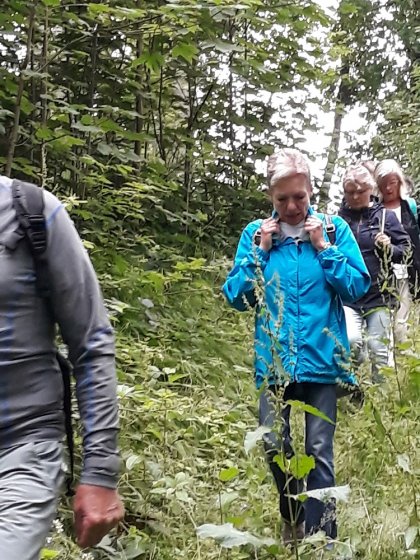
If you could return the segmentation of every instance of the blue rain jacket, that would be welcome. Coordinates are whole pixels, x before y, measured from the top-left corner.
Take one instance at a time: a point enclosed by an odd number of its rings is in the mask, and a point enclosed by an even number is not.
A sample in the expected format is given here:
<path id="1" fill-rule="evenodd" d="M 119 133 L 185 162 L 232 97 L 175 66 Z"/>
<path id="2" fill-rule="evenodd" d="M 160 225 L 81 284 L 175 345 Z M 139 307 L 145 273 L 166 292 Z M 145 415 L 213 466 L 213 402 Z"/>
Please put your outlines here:
<path id="1" fill-rule="evenodd" d="M 366 293 L 370 285 L 370 277 L 356 241 L 347 223 L 341 217 L 333 216 L 332 221 L 335 226 L 335 245 L 318 253 L 309 240 L 297 242 L 291 238 L 275 239 L 271 250 L 266 252 L 255 244 L 255 235 L 261 226 L 263 220 L 256 220 L 247 225 L 241 235 L 233 267 L 223 287 L 224 294 L 231 305 L 241 312 L 255 306 L 255 358 L 256 384 L 258 389 L 266 378 L 269 384 L 292 382 L 345 383 L 354 384 L 355 380 L 350 370 L 349 359 L 349 346 L 342 304 L 357 300 Z M 309 213 L 325 221 L 325 215 L 316 213 L 310 208 Z M 328 240 L 324 227 L 324 238 Z"/>

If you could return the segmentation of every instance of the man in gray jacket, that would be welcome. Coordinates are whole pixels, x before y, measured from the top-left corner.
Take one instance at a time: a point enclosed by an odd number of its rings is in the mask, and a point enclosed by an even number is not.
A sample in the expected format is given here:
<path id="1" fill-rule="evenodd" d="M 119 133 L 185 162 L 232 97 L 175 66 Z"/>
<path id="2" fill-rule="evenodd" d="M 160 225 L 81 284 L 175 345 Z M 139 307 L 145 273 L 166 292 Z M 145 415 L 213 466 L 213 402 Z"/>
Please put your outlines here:
<path id="1" fill-rule="evenodd" d="M 37 560 L 54 518 L 63 480 L 62 461 L 63 417 L 63 382 L 56 358 L 55 323 L 59 326 L 63 340 L 67 344 L 76 382 L 76 392 L 83 429 L 83 469 L 74 500 L 75 527 L 79 546 L 83 548 L 94 545 L 121 520 L 124 510 L 116 489 L 120 461 L 117 450 L 118 420 L 114 355 L 114 339 L 94 270 L 75 228 L 62 204 L 50 193 L 44 191 L 47 238 L 46 256 L 48 264 L 52 314 L 46 301 L 37 291 L 34 262 L 14 209 L 11 190 L 12 180 L 0 176 L 0 560 Z"/>

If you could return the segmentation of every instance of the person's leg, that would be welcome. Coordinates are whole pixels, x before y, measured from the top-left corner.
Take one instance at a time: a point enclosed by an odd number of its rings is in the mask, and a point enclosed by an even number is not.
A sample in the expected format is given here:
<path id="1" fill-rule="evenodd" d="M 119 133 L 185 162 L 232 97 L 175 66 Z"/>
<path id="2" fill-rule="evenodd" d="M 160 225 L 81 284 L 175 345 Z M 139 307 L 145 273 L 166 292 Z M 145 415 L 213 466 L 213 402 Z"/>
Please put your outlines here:
<path id="1" fill-rule="evenodd" d="M 352 355 L 357 365 L 359 365 L 363 362 L 365 358 L 363 349 L 364 345 L 363 338 L 363 320 L 362 313 L 351 308 L 344 306 L 344 310 L 346 323 L 346 328 L 350 346 L 351 347 Z"/>
<path id="2" fill-rule="evenodd" d="M 0 558 L 10 560 L 38 560 L 42 548 L 55 516 L 58 498 L 63 480 L 62 461 L 62 444 L 53 440 L 26 444 L 6 450 L 0 450 Z"/>
<path id="3" fill-rule="evenodd" d="M 401 279 L 397 280 L 397 284 L 399 303 L 398 311 L 395 314 L 394 334 L 395 342 L 398 343 L 404 342 L 407 336 L 408 324 L 411 302 L 411 297 L 408 278 L 406 279 Z"/>
<path id="4" fill-rule="evenodd" d="M 336 388 L 334 384 L 304 383 L 305 402 L 323 412 L 333 423 L 328 422 L 310 413 L 306 413 L 306 425 L 305 446 L 306 454 L 315 457 L 315 467 L 309 474 L 307 480 L 307 489 L 310 490 L 326 488 L 335 486 L 333 443 L 335 428 L 337 403 L 336 396 Z M 322 529 L 330 538 L 336 538 L 337 532 L 335 503 L 332 499 L 326 503 L 310 497 L 305 503 L 306 534 L 310 534 Z"/>
<path id="5" fill-rule="evenodd" d="M 388 366 L 390 339 L 390 315 L 389 310 L 385 307 L 381 307 L 366 312 L 365 317 L 368 334 L 368 343 L 369 351 L 372 362 L 372 381 L 375 383 L 380 383 L 384 381 L 384 377 L 379 372 L 379 368 Z"/>
<path id="6" fill-rule="evenodd" d="M 297 480 L 292 477 L 285 474 L 274 460 L 275 456 L 283 454 L 289 460 L 294 454 L 292 446 L 292 439 L 290 433 L 290 406 L 282 406 L 276 394 L 275 387 L 263 390 L 260 397 L 259 408 L 259 424 L 274 429 L 263 436 L 264 447 L 269 466 L 274 478 L 280 498 L 280 513 L 282 518 L 288 523 L 292 525 L 300 525 L 304 520 L 304 511 L 302 505 L 295 500 L 286 496 L 288 494 L 296 494 L 302 492 L 303 488 L 302 482 Z M 291 389 L 290 385 L 286 390 L 284 398 L 292 398 Z"/>

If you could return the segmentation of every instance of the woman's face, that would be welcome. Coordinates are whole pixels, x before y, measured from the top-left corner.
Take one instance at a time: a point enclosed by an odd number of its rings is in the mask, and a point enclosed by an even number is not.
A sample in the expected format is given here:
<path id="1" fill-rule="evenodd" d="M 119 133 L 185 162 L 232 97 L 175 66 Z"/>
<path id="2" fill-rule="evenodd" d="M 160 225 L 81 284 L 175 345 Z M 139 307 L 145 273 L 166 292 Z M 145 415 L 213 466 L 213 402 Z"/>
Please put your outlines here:
<path id="1" fill-rule="evenodd" d="M 384 203 L 389 203 L 394 202 L 400 199 L 400 181 L 398 177 L 395 173 L 391 173 L 382 178 L 378 185 L 378 187 L 382 195 Z"/>
<path id="2" fill-rule="evenodd" d="M 295 225 L 306 219 L 310 201 L 311 188 L 306 177 L 302 174 L 298 174 L 293 176 L 284 178 L 279 180 L 271 187 L 269 192 L 273 206 L 282 221 L 288 224 Z"/>
<path id="3" fill-rule="evenodd" d="M 370 202 L 370 198 L 372 193 L 372 188 L 361 185 L 356 183 L 350 182 L 345 184 L 344 191 L 344 197 L 347 204 L 353 209 L 360 210 L 369 206 Z"/>

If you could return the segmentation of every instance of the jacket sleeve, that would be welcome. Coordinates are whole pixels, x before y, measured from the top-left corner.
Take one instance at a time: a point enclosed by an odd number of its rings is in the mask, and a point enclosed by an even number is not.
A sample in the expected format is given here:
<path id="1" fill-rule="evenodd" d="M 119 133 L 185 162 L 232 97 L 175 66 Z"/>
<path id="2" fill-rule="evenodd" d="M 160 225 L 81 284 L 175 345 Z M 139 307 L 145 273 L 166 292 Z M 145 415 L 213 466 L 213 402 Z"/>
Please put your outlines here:
<path id="1" fill-rule="evenodd" d="M 365 264 L 358 245 L 347 223 L 340 217 L 334 215 L 333 222 L 336 227 L 336 240 L 334 245 L 318 253 L 318 257 L 325 274 L 327 281 L 341 298 L 344 303 L 348 303 L 359 300 L 368 290 L 371 282 L 369 273 Z"/>
<path id="2" fill-rule="evenodd" d="M 254 290 L 255 284 L 257 277 L 257 268 L 264 269 L 270 254 L 254 244 L 253 240 L 254 234 L 258 229 L 257 225 L 254 221 L 246 227 L 241 235 L 234 261 L 234 265 L 227 278 L 223 286 L 224 295 L 231 306 L 240 311 L 246 311 L 250 306 L 254 306 L 256 302 Z"/>
<path id="3" fill-rule="evenodd" d="M 391 260 L 395 263 L 401 263 L 410 256 L 411 244 L 409 235 L 406 232 L 393 211 L 386 211 L 385 224 L 384 232 L 391 238 Z"/>
<path id="4" fill-rule="evenodd" d="M 71 219 L 63 206 L 51 193 L 45 192 L 45 198 L 48 238 L 47 253 L 54 317 L 58 324 L 63 339 L 69 349 L 69 358 L 73 366 L 76 383 L 76 393 L 83 430 L 83 468 L 80 482 L 100 486 L 112 488 L 116 486 L 119 473 L 120 462 L 117 450 L 118 416 L 117 405 L 114 336 L 107 315 L 97 278 L 91 262 Z"/>

